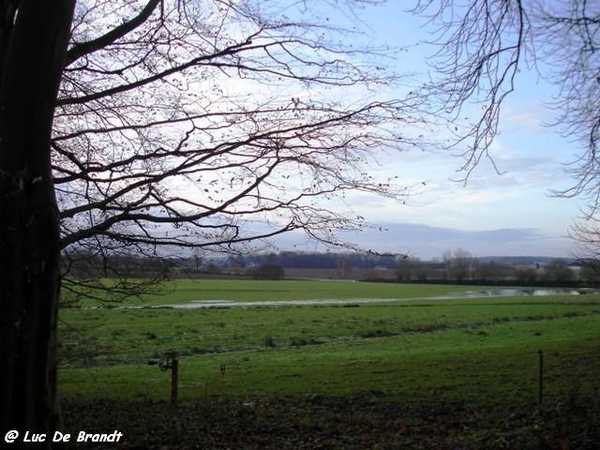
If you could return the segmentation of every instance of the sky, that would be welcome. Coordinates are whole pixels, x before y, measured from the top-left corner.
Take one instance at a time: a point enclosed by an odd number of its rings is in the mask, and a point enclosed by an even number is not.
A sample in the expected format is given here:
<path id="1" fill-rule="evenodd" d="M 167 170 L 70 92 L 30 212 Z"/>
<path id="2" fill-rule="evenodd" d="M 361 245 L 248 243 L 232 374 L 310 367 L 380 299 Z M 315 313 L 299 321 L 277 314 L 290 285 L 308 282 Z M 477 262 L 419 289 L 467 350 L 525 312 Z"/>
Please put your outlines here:
<path id="1" fill-rule="evenodd" d="M 501 118 L 500 132 L 490 149 L 500 175 L 489 161 L 483 160 L 465 183 L 458 181 L 462 176 L 457 170 L 462 164 L 461 158 L 446 150 L 382 156 L 377 170 L 381 175 L 400 173 L 407 179 L 425 181 L 419 193 L 409 198 L 405 204 L 356 194 L 346 199 L 347 206 L 368 219 L 375 227 L 367 231 L 345 234 L 344 238 L 375 251 L 409 254 L 424 259 L 439 257 L 447 250 L 462 248 L 477 256 L 535 256 L 568 257 L 576 255 L 576 247 L 569 235 L 569 228 L 578 221 L 586 204 L 582 198 L 557 198 L 550 193 L 573 185 L 565 165 L 575 160 L 581 150 L 576 144 L 560 136 L 557 130 L 543 125 L 553 119 L 553 112 L 542 104 L 552 98 L 553 90 L 534 73 L 525 70 L 519 75 L 516 91 L 505 104 Z M 405 51 L 399 52 L 397 60 L 388 62 L 389 69 L 402 73 L 408 70 L 418 78 L 426 79 L 428 70 L 424 56 L 433 54 L 434 49 L 424 44 L 410 46 L 420 39 L 426 40 L 431 37 L 422 19 L 404 12 L 405 2 L 390 2 L 386 5 L 357 10 L 357 15 L 367 31 L 369 41 L 374 45 L 409 45 Z M 285 236 L 277 242 L 283 249 L 295 243 L 295 249 L 314 250 L 312 243 L 298 244 L 298 236 Z"/>

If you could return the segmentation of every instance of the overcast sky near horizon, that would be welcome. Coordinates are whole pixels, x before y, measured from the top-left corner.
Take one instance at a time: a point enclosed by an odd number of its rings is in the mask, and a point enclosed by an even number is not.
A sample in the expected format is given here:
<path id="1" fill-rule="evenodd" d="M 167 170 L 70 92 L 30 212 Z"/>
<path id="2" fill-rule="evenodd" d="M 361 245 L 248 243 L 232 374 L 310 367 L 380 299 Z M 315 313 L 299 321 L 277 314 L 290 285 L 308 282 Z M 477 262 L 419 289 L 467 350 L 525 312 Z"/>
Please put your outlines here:
<path id="1" fill-rule="evenodd" d="M 560 136 L 557 129 L 542 125 L 553 120 L 553 112 L 542 104 L 552 99 L 553 88 L 540 79 L 536 73 L 523 71 L 517 80 L 516 90 L 504 104 L 498 135 L 492 147 L 493 160 L 501 174 L 497 173 L 489 161 L 483 160 L 465 184 L 453 180 L 463 176 L 455 171 L 462 165 L 462 160 L 447 151 L 406 153 L 400 158 L 393 156 L 381 158 L 381 175 L 397 173 L 411 180 L 421 180 L 426 183 L 419 194 L 411 197 L 403 204 L 380 198 L 363 197 L 359 194 L 347 198 L 347 204 L 374 224 L 382 227 L 383 231 L 377 229 L 346 235 L 351 240 L 376 251 L 406 253 L 426 259 L 441 256 L 445 250 L 463 248 L 478 256 L 573 256 L 576 250 L 574 242 L 568 237 L 570 226 L 577 221 L 585 204 L 583 199 L 555 198 L 549 191 L 565 189 L 574 183 L 566 171 L 565 164 L 574 161 L 582 150 L 578 145 Z M 418 18 L 404 11 L 406 2 L 390 2 L 385 5 L 370 7 L 357 11 L 358 16 L 370 30 L 371 42 L 376 45 L 410 46 L 400 53 L 395 61 L 389 61 L 390 69 L 403 73 L 410 71 L 425 81 L 428 69 L 425 63 L 425 55 L 432 55 L 435 49 L 424 44 L 413 46 L 417 41 L 432 38 L 423 18 Z M 278 242 L 285 248 L 298 237 L 288 236 Z M 311 244 L 294 248 L 312 250 Z"/>

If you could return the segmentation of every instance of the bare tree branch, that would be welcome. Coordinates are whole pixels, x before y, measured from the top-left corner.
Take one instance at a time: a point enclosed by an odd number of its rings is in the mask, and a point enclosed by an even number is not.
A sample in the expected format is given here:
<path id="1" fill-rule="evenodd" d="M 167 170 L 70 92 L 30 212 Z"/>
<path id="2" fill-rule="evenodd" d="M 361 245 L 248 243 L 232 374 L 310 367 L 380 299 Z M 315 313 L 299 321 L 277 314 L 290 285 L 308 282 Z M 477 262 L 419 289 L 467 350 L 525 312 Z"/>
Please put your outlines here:
<path id="1" fill-rule="evenodd" d="M 421 145 L 407 128 L 424 123 L 419 97 L 393 100 L 379 98 L 373 88 L 398 81 L 400 77 L 370 68 L 368 58 L 381 59 L 382 53 L 346 46 L 338 36 L 345 31 L 324 20 L 305 20 L 300 12 L 292 17 L 269 17 L 259 11 L 270 9 L 262 4 L 207 0 L 192 3 L 169 0 L 135 3 L 123 2 L 123 12 L 109 0 L 85 0 L 78 4 L 69 59 L 56 105 L 52 149 L 54 181 L 61 212 L 63 253 L 77 260 L 86 254 L 109 260 L 122 252 L 136 251 L 159 259 L 173 248 L 235 249 L 240 245 L 295 230 L 337 246 L 336 230 L 363 227 L 363 221 L 335 211 L 332 202 L 350 192 L 364 192 L 400 200 L 411 192 L 411 187 L 394 185 L 393 180 L 378 180 L 369 173 L 369 165 L 381 151 L 396 151 Z"/>
<path id="2" fill-rule="evenodd" d="M 100 50 L 120 39 L 126 36 L 137 28 L 141 26 L 146 22 L 163 0 L 149 0 L 145 7 L 141 10 L 137 16 L 126 22 L 112 29 L 107 33 L 99 37 L 89 41 L 78 43 L 71 46 L 67 54 L 66 66 L 69 66 L 79 59 L 95 51 Z"/>
<path id="3" fill-rule="evenodd" d="M 452 126 L 456 138 L 452 143 L 453 147 L 467 146 L 462 153 L 466 163 L 459 169 L 465 173 L 465 181 L 483 158 L 493 159 L 489 151 L 492 142 L 498 131 L 502 102 L 514 91 L 516 79 L 523 63 L 523 55 L 531 30 L 529 15 L 521 1 L 486 0 L 469 2 L 463 7 L 450 0 L 435 2 L 430 0 L 419 2 L 414 12 L 425 15 L 430 9 L 434 11 L 428 16 L 431 23 L 438 25 L 437 39 L 431 42 L 439 47 L 432 63 L 437 78 L 427 85 L 424 89 L 441 104 L 437 113 L 448 114 L 452 123 L 457 122 L 462 125 Z M 461 122 L 466 110 L 473 106 L 481 111 L 472 123 L 465 126 Z"/>

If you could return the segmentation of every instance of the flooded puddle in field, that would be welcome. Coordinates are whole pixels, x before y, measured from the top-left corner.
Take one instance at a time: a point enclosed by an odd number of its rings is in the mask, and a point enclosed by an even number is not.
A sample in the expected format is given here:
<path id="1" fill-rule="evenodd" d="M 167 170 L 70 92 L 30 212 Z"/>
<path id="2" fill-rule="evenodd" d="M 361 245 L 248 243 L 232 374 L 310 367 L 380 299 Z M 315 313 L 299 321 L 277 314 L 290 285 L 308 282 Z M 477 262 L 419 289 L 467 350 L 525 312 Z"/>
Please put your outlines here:
<path id="1" fill-rule="evenodd" d="M 465 291 L 436 296 L 405 298 L 366 298 L 330 299 L 283 300 L 242 301 L 220 300 L 198 300 L 180 304 L 170 304 L 146 306 L 124 306 L 120 308 L 158 308 L 191 309 L 236 308 L 269 307 L 275 308 L 285 306 L 323 306 L 334 305 L 351 307 L 362 304 L 377 303 L 405 302 L 419 300 L 441 300 L 485 298 L 499 297 L 526 296 L 577 295 L 585 293 L 593 293 L 569 289 L 536 288 L 508 289 L 493 289 Z"/>
<path id="2" fill-rule="evenodd" d="M 445 300 L 451 299 L 470 298 L 504 297 L 519 297 L 523 296 L 528 297 L 532 297 L 562 295 L 578 295 L 590 293 L 597 293 L 597 290 L 581 290 L 565 288 L 501 288 L 497 289 L 486 289 L 474 291 L 469 291 L 453 293 L 428 298 L 428 299 Z"/>
<path id="3" fill-rule="evenodd" d="M 388 298 L 354 298 L 350 299 L 322 299 L 300 300 L 276 300 L 254 301 L 239 301 L 217 300 L 202 300 L 194 301 L 184 304 L 161 305 L 164 307 L 170 307 L 182 309 L 222 308 L 241 307 L 268 307 L 291 306 L 310 306 L 333 305 L 349 306 L 367 303 L 383 303 L 405 301 L 410 299 Z"/>

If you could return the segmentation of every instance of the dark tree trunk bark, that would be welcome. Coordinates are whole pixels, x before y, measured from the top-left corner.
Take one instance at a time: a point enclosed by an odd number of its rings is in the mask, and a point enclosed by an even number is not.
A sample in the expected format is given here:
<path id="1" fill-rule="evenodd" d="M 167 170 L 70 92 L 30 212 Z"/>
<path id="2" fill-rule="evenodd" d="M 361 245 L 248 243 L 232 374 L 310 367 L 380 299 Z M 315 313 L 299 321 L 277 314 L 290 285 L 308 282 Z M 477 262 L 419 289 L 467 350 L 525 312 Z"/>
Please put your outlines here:
<path id="1" fill-rule="evenodd" d="M 55 198 L 50 161 L 50 138 L 56 98 L 64 64 L 75 0 L 5 0 L 0 7 L 0 107 L 0 430 L 2 442 L 7 430 L 14 429 L 22 434 L 10 448 L 28 447 L 21 439 L 25 431 L 46 433 L 46 447 L 51 447 L 52 431 L 59 427 L 60 411 L 58 407 L 56 341 L 60 278 L 59 213 Z M 39 449 L 44 445 L 34 444 Z"/>

